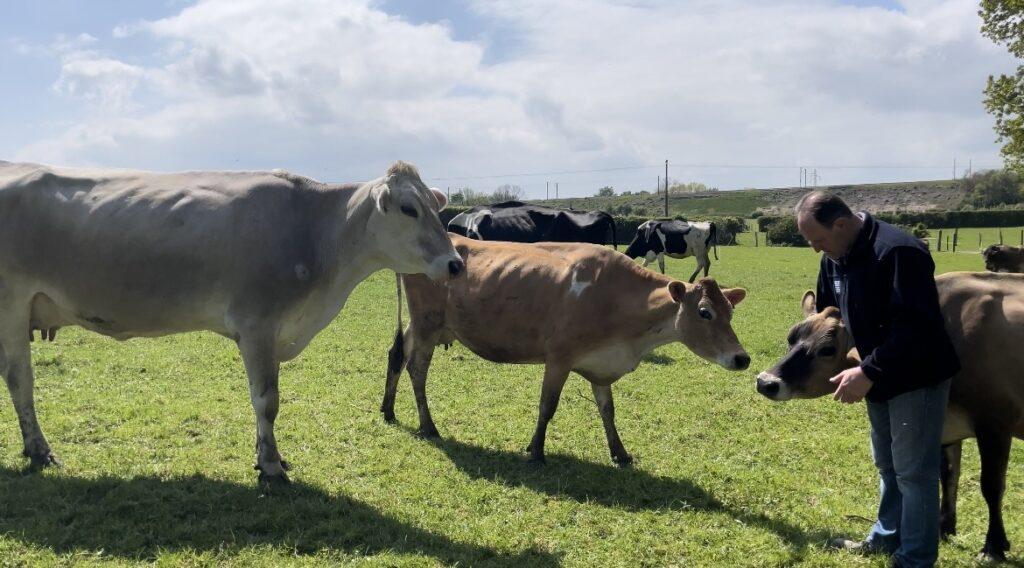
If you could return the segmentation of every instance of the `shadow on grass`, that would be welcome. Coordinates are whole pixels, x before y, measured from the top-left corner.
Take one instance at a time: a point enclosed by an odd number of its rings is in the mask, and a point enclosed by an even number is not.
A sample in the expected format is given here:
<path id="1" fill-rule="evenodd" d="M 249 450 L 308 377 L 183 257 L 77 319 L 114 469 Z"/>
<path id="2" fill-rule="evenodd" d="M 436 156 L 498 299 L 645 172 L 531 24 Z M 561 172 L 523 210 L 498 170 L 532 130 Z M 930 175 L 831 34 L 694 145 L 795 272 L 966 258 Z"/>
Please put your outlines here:
<path id="1" fill-rule="evenodd" d="M 244 485 L 197 476 L 166 479 L 143 477 L 127 479 L 106 477 L 92 479 L 33 474 L 0 467 L 0 534 L 59 554 L 83 551 L 103 552 L 106 556 L 151 560 L 166 552 L 182 550 L 227 554 L 248 547 L 271 546 L 288 554 L 308 555 L 319 551 L 366 555 L 384 552 L 419 554 L 432 557 L 445 564 L 512 566 L 559 566 L 560 557 L 535 549 L 509 553 L 455 541 L 382 514 L 365 503 L 345 496 L 334 496 L 300 481 L 263 498 L 253 485 Z"/>
<path id="2" fill-rule="evenodd" d="M 669 356 L 652 352 L 642 358 L 643 362 L 649 363 L 657 365 L 669 365 L 675 363 L 676 360 Z"/>
<path id="3" fill-rule="evenodd" d="M 634 468 L 624 468 L 588 462 L 564 455 L 548 454 L 546 465 L 540 466 L 528 462 L 525 453 L 510 452 L 469 445 L 458 441 L 440 438 L 428 440 L 447 455 L 454 465 L 471 477 L 484 479 L 511 487 L 523 487 L 555 497 L 632 511 L 647 510 L 691 510 L 725 514 L 744 524 L 758 527 L 776 534 L 800 557 L 811 547 L 821 546 L 837 535 L 823 530 L 809 532 L 801 528 L 759 512 L 746 511 L 724 504 L 703 488 L 689 480 L 655 476 Z"/>

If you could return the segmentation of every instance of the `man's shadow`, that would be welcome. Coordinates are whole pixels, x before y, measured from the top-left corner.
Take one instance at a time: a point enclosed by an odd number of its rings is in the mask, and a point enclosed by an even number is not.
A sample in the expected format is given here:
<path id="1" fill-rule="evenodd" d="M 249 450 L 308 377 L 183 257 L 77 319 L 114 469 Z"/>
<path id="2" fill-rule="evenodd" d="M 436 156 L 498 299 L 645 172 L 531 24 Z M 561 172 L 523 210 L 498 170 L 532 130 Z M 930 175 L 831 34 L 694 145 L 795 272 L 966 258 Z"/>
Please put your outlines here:
<path id="1" fill-rule="evenodd" d="M 266 545 L 294 554 L 309 555 L 328 550 L 364 556 L 384 552 L 427 555 L 445 564 L 515 566 L 558 566 L 561 558 L 536 548 L 511 553 L 455 541 L 388 516 L 353 498 L 328 494 L 321 489 L 298 482 L 263 497 L 254 485 L 240 484 L 197 476 L 166 479 L 152 477 L 120 478 L 82 478 L 34 474 L 0 467 L 0 533 L 35 547 L 45 548 L 58 554 L 88 552 L 130 559 L 152 560 L 169 551 L 228 552 Z"/>
<path id="2" fill-rule="evenodd" d="M 546 465 L 540 466 L 528 462 L 525 453 L 511 452 L 474 446 L 450 439 L 437 438 L 428 440 L 447 455 L 454 465 L 469 476 L 513 487 L 524 487 L 553 497 L 633 511 L 652 510 L 693 510 L 725 514 L 744 524 L 762 528 L 779 536 L 799 557 L 811 547 L 824 546 L 835 534 L 822 530 L 809 532 L 785 521 L 761 513 L 742 510 L 723 503 L 700 486 L 688 480 L 657 476 L 632 468 L 624 468 L 584 461 L 568 456 L 548 453 Z"/>

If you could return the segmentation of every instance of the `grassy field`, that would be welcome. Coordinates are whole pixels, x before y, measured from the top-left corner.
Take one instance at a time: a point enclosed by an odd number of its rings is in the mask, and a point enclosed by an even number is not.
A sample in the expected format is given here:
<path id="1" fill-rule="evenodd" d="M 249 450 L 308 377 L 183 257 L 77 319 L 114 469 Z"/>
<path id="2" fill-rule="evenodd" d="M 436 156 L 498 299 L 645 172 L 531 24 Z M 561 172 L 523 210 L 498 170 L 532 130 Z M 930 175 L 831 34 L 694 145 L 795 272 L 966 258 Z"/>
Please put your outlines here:
<path id="1" fill-rule="evenodd" d="M 428 390 L 442 440 L 434 442 L 415 437 L 416 412 L 408 381 L 403 377 L 397 407 L 400 426 L 386 426 L 378 413 L 395 312 L 393 275 L 378 272 L 356 290 L 340 317 L 281 373 L 282 406 L 276 429 L 282 452 L 292 464 L 293 485 L 283 492 L 260 496 L 252 469 L 254 421 L 240 359 L 232 342 L 206 333 L 120 343 L 75 329 L 62 329 L 55 343 L 34 343 L 38 408 L 43 428 L 65 466 L 28 474 L 11 403 L 0 403 L 0 565 L 171 565 L 572 566 L 884 566 L 884 558 L 867 559 L 824 549 L 830 536 L 865 534 L 876 505 L 877 479 L 871 463 L 864 406 L 842 406 L 827 399 L 777 404 L 755 394 L 753 377 L 783 353 L 785 332 L 799 317 L 798 298 L 814 281 L 818 259 L 809 249 L 722 247 L 711 273 L 725 284 L 746 286 L 750 296 L 735 312 L 734 326 L 753 359 L 751 370 L 735 374 L 705 363 L 677 344 L 661 348 L 615 387 L 619 431 L 637 461 L 629 470 L 612 466 L 600 422 L 585 380 L 571 377 L 548 433 L 546 467 L 529 466 L 523 453 L 535 424 L 541 367 L 487 364 L 460 346 L 436 352 Z M 940 549 L 943 565 L 969 565 L 983 542 L 987 516 L 979 490 L 976 445 L 965 445 L 958 535 Z M 1024 547 L 1024 457 L 1018 444 L 1012 454 L 1004 508 L 1014 552 Z M 936 253 L 939 271 L 982 268 L 977 253 Z M 689 276 L 693 259 L 668 262 L 673 277 Z"/>

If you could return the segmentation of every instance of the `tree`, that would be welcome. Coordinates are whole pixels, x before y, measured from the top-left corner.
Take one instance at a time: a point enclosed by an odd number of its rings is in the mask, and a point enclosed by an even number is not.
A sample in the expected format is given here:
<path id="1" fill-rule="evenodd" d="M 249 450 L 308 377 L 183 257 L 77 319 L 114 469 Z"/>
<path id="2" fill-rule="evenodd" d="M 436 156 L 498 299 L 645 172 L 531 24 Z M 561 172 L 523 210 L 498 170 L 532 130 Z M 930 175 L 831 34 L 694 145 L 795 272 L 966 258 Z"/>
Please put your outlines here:
<path id="1" fill-rule="evenodd" d="M 978 173 L 964 179 L 962 183 L 965 193 L 964 202 L 975 207 L 984 208 L 1002 205 L 1012 205 L 1022 201 L 1022 177 L 1012 170 L 993 170 Z"/>
<path id="2" fill-rule="evenodd" d="M 998 78 L 990 75 L 985 90 L 985 107 L 996 119 L 995 129 L 999 142 L 1005 142 L 1001 151 L 1007 167 L 1024 174 L 1024 65 L 1019 65 L 1014 76 L 1000 75 Z M 1005 44 L 1012 55 L 1018 58 L 1024 59 L 1024 0 L 982 0 L 979 14 L 983 21 L 982 34 L 998 44 Z"/>
<path id="3" fill-rule="evenodd" d="M 491 196 L 494 203 L 516 200 L 521 200 L 524 196 L 524 192 L 520 186 L 511 184 L 503 184 L 497 188 Z"/>
<path id="4" fill-rule="evenodd" d="M 604 186 L 597 191 L 596 196 L 601 197 L 611 197 L 615 196 L 615 191 L 613 187 L 609 186 Z"/>

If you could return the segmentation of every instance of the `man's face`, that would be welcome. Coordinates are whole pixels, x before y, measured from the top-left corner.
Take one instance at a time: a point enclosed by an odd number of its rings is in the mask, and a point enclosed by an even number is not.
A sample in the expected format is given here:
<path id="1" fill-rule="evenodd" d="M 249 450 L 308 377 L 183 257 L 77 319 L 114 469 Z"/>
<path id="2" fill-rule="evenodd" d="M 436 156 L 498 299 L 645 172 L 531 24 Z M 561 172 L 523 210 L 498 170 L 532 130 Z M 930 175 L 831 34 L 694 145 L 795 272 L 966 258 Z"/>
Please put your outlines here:
<path id="1" fill-rule="evenodd" d="M 849 222 L 844 218 L 837 219 L 831 228 L 827 228 L 816 221 L 810 213 L 800 213 L 797 218 L 798 230 L 816 252 L 823 252 L 833 260 L 837 260 L 846 254 L 849 243 L 846 237 L 845 224 Z"/>

